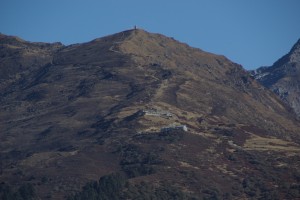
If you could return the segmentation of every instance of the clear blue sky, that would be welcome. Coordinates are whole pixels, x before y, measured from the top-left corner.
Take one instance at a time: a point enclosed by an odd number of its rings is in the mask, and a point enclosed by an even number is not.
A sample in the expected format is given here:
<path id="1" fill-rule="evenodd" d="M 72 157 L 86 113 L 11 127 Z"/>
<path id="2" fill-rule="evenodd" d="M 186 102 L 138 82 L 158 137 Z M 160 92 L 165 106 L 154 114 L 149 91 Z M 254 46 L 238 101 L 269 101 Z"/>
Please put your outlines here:
<path id="1" fill-rule="evenodd" d="M 292 46 L 300 37 L 300 0 L 180 0 L 54 0 L 0 0 L 0 33 L 18 36 L 28 41 L 59 42 L 67 44 L 86 42 L 96 38 L 129 29 L 136 25 L 150 32 L 161 33 L 209 52 L 224 55 L 233 61 L 242 65 L 247 69 L 252 69 L 264 65 L 270 65 L 289 51 Z"/>

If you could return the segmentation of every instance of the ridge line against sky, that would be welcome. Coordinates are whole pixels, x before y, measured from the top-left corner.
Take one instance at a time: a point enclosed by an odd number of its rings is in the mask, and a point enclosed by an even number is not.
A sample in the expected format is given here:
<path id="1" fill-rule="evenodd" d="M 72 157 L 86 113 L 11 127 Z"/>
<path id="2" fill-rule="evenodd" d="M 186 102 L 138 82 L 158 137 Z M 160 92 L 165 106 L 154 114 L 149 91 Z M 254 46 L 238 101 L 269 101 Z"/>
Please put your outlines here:
<path id="1" fill-rule="evenodd" d="M 278 59 L 288 52 L 300 37 L 300 0 L 294 0 L 205 0 L 175 1 L 168 0 L 162 1 L 154 0 L 150 1 L 134 0 L 123 1 L 119 0 L 104 1 L 94 0 L 28 0 L 24 1 L 16 0 L 0 0 L 0 33 L 18 36 L 26 40 L 36 42 L 60 42 L 68 44 L 80 43 L 132 28 L 135 24 L 149 32 L 160 33 L 208 52 L 224 55 L 233 61 L 242 65 L 247 69 L 254 69 L 261 66 L 270 66 Z"/>

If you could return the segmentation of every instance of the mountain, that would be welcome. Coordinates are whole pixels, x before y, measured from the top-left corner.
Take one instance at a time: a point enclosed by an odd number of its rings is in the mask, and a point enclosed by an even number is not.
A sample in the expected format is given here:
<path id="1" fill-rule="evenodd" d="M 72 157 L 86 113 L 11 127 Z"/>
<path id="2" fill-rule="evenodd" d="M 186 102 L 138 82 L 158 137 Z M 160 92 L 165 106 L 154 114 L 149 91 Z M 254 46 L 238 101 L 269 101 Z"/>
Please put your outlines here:
<path id="1" fill-rule="evenodd" d="M 300 57 L 300 38 L 292 48 L 289 53 L 284 56 L 277 61 L 270 67 L 262 67 L 252 72 L 255 78 L 262 84 L 266 87 L 270 89 L 274 92 L 288 105 L 294 110 L 298 117 L 300 117 Z"/>
<path id="2" fill-rule="evenodd" d="M 0 35 L 0 65 L 1 83 L 0 98 L 1 182 L 0 195 L 30 197 L 45 199 L 124 199 L 286 199 L 299 198 L 299 153 L 300 149 L 299 122 L 289 108 L 274 93 L 263 87 L 240 66 L 224 57 L 190 47 L 171 38 L 137 29 L 114 34 L 85 43 L 66 46 L 59 43 L 48 44 L 27 42 L 15 37 Z"/>

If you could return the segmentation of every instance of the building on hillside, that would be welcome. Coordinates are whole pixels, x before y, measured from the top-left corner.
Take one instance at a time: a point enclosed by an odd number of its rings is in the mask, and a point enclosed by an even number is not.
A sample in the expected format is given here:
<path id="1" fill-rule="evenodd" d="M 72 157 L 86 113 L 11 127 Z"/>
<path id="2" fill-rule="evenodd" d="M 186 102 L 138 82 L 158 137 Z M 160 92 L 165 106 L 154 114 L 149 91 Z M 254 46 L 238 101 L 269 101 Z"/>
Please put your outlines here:
<path id="1" fill-rule="evenodd" d="M 149 109 L 141 111 L 145 114 L 144 115 L 148 116 L 152 116 L 163 117 L 168 118 L 173 117 L 172 113 L 168 112 L 168 111 L 153 109 Z"/>
<path id="2" fill-rule="evenodd" d="M 160 132 L 161 131 L 162 132 L 166 132 L 174 130 L 181 130 L 187 132 L 188 130 L 187 126 L 185 125 L 172 125 L 170 126 L 161 128 Z"/>

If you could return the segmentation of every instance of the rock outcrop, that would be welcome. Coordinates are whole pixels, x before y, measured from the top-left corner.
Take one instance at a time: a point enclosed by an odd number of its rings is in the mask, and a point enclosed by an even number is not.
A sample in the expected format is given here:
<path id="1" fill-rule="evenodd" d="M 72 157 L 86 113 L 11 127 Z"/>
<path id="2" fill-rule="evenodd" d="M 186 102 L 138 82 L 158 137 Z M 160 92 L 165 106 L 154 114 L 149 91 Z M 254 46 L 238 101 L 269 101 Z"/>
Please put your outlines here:
<path id="1" fill-rule="evenodd" d="M 295 45 L 292 48 L 289 53 L 281 58 L 277 61 L 270 67 L 262 67 L 252 72 L 252 73 L 256 80 L 257 80 L 266 87 L 270 89 L 274 92 L 288 105 L 293 109 L 296 114 L 300 117 L 300 40 L 299 39 Z"/>

